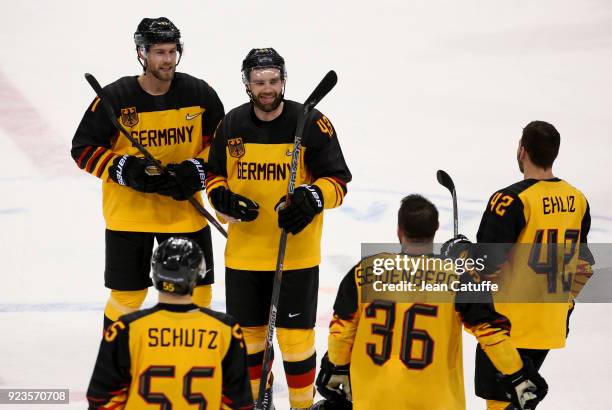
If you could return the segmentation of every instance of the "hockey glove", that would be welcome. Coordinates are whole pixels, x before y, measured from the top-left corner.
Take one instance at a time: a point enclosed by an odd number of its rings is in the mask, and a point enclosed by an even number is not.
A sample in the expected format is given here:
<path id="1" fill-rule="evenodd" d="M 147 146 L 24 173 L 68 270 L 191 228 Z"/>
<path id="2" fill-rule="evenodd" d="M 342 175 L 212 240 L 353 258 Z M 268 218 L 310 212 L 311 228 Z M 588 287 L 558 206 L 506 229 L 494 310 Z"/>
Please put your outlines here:
<path id="1" fill-rule="evenodd" d="M 530 358 L 526 357 L 522 357 L 524 365 L 522 369 L 511 375 L 504 375 L 500 376 L 500 380 L 506 391 L 508 397 L 517 409 L 526 410 L 530 410 L 535 409 L 538 404 L 546 395 L 548 390 L 548 386 L 546 382 L 540 375 L 534 367 Z"/>
<path id="2" fill-rule="evenodd" d="M 444 258 L 457 259 L 462 257 L 472 244 L 467 237 L 459 233 L 457 236 L 448 240 L 441 245 L 440 255 Z"/>
<path id="3" fill-rule="evenodd" d="M 159 194 L 169 196 L 176 200 L 182 201 L 187 200 L 199 191 L 205 189 L 205 180 L 206 176 L 205 169 L 205 163 L 200 159 L 196 158 L 192 158 L 177 164 L 168 164 L 166 168 L 169 173 L 175 175 L 175 177 L 169 177 L 177 182 L 169 185 L 158 191 Z"/>
<path id="4" fill-rule="evenodd" d="M 320 188 L 315 185 L 301 185 L 295 189 L 288 206 L 285 206 L 285 196 L 280 199 L 276 207 L 278 211 L 278 224 L 280 228 L 295 235 L 300 232 L 312 221 L 314 217 L 324 209 L 323 196 Z"/>
<path id="5" fill-rule="evenodd" d="M 212 190 L 209 194 L 210 199 L 213 206 L 220 213 L 244 222 L 254 221 L 257 217 L 259 212 L 259 205 L 255 202 L 243 196 L 234 193 L 224 187 L 219 187 Z"/>
<path id="6" fill-rule="evenodd" d="M 319 373 L 316 380 L 316 387 L 318 392 L 326 399 L 334 403 L 352 401 L 349 370 L 350 364 L 340 366 L 336 366 L 329 361 L 327 352 L 322 359 Z"/>
<path id="7" fill-rule="evenodd" d="M 166 186 L 170 183 L 168 175 L 161 174 L 156 166 L 149 164 L 146 159 L 134 156 L 124 155 L 115 159 L 109 169 L 109 178 L 121 185 L 129 187 L 137 191 L 147 193 L 153 193 Z"/>

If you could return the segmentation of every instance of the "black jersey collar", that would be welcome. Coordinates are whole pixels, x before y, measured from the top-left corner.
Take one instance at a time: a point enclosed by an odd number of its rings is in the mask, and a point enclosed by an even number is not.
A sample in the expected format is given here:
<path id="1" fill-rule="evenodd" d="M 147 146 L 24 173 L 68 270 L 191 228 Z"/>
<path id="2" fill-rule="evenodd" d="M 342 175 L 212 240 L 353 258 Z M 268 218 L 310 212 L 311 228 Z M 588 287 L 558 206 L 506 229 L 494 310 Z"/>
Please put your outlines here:
<path id="1" fill-rule="evenodd" d="M 560 182 L 561 180 L 561 179 L 557 177 L 553 177 L 553 178 L 537 180 L 539 179 L 530 178 L 526 180 L 528 181 L 543 182 Z"/>
<path id="2" fill-rule="evenodd" d="M 176 304 L 162 303 L 158 303 L 155 307 L 161 310 L 165 310 L 175 312 L 186 312 L 199 309 L 199 307 L 193 303 L 189 304 Z"/>
<path id="3" fill-rule="evenodd" d="M 253 122 L 258 126 L 267 126 L 278 123 L 282 121 L 286 115 L 287 109 L 288 109 L 287 105 L 287 101 L 283 98 L 283 108 L 279 116 L 274 119 L 270 121 L 263 121 L 259 119 L 256 115 L 254 111 L 254 105 L 251 101 L 250 108 L 250 116 Z"/>

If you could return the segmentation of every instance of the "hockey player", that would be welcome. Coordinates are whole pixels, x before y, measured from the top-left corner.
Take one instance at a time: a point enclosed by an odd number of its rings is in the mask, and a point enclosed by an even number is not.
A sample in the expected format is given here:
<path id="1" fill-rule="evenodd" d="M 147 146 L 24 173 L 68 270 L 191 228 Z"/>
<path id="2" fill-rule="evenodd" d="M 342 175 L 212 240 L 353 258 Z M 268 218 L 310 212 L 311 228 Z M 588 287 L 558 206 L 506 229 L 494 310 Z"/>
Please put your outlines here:
<path id="1" fill-rule="evenodd" d="M 207 190 L 210 201 L 222 219 L 230 221 L 225 252 L 227 312 L 237 318 L 243 327 L 249 358 L 250 374 L 254 395 L 257 399 L 274 276 L 281 228 L 289 232 L 287 244 L 277 320 L 278 335 L 292 408 L 308 408 L 313 402 L 316 365 L 314 329 L 316 314 L 323 210 L 341 206 L 351 175 L 343 157 L 335 130 L 328 118 L 316 109 L 308 119 L 301 150 L 295 190 L 289 206 L 282 206 L 287 189 L 293 144 L 301 104 L 283 98 L 287 77 L 284 59 L 272 48 L 252 49 L 242 63 L 242 77 L 250 101 L 230 111 L 217 128 L 210 154 Z"/>
<path id="2" fill-rule="evenodd" d="M 120 122 L 134 138 L 178 177 L 178 181 L 166 175 L 159 175 L 132 143 L 117 131 L 107 117 L 99 98 L 95 99 L 85 113 L 72 142 L 72 157 L 80 168 L 102 179 L 103 211 L 106 224 L 106 247 L 105 286 L 111 290 L 105 313 L 105 327 L 121 315 L 138 309 L 146 297 L 147 289 L 151 284 L 148 262 L 151 256 L 154 239 L 160 242 L 175 233 L 193 238 L 203 250 L 210 272 L 198 281 L 194 294 L 194 302 L 201 306 L 209 306 L 212 294 L 210 284 L 214 282 L 213 261 L 210 228 L 205 220 L 186 200 L 193 196 L 201 203 L 202 199 L 198 192 L 204 188 L 204 169 L 211 137 L 217 124 L 224 114 L 223 106 L 215 91 L 204 81 L 175 71 L 183 51 L 180 32 L 169 19 L 161 18 L 143 18 L 134 35 L 137 57 L 143 68 L 142 75 L 121 78 L 103 89 Z"/>
<path id="3" fill-rule="evenodd" d="M 533 409 L 546 393 L 547 385 L 528 360 L 522 360 L 509 339 L 510 324 L 506 318 L 495 311 L 491 303 L 472 303 L 490 295 L 486 292 L 478 292 L 479 298 L 472 297 L 472 293 L 448 290 L 422 291 L 426 285 L 453 284 L 470 284 L 470 275 L 464 274 L 433 254 L 433 239 L 438 226 L 438 211 L 431 202 L 419 195 L 409 195 L 403 199 L 398 214 L 397 234 L 402 248 L 401 257 L 407 256 L 405 264 L 380 273 L 381 261 L 397 259 L 397 254 L 380 254 L 365 258 L 349 271 L 340 284 L 334 307 L 334 315 L 330 325 L 328 353 L 323 357 L 317 381 L 317 389 L 328 401 L 318 404 L 317 408 L 329 410 L 348 408 L 346 401 L 352 400 L 354 410 L 398 409 L 456 410 L 465 409 L 462 358 L 462 323 L 469 332 L 476 336 L 482 349 L 495 365 L 501 382 L 517 409 Z M 401 291 L 383 291 L 388 285 L 410 287 Z"/>
<path id="4" fill-rule="evenodd" d="M 187 238 L 171 237 L 156 248 L 151 263 L 154 286 L 159 290 L 159 303 L 151 308 L 123 316 L 105 331 L 87 394 L 90 409 L 168 409 L 173 408 L 252 409 L 252 398 L 248 378 L 245 347 L 241 328 L 231 316 L 194 305 L 191 294 L 198 278 L 206 275 L 206 267 L 203 254 L 196 242 Z"/>
<path id="5" fill-rule="evenodd" d="M 495 295 L 495 308 L 512 322 L 511 340 L 522 356 L 530 358 L 538 370 L 550 349 L 564 348 L 573 301 L 592 274 L 593 257 L 586 244 L 590 225 L 589 205 L 584 195 L 569 183 L 554 176 L 552 168 L 560 147 L 560 135 L 553 125 L 542 121 L 533 121 L 524 128 L 519 143 L 517 154 L 518 166 L 525 179 L 493 193 L 487 205 L 477 235 L 478 246 L 471 246 L 471 254 L 477 257 L 487 254 L 486 265 L 483 275 L 499 284 L 500 290 Z M 488 409 L 506 409 L 509 403 L 495 375 L 495 369 L 479 345 L 476 354 L 475 394 L 487 400 Z M 457 254 L 459 249 L 466 247 L 467 238 L 459 237 L 447 244 L 449 254 Z M 546 302 L 542 303 L 522 303 L 518 302 Z"/>

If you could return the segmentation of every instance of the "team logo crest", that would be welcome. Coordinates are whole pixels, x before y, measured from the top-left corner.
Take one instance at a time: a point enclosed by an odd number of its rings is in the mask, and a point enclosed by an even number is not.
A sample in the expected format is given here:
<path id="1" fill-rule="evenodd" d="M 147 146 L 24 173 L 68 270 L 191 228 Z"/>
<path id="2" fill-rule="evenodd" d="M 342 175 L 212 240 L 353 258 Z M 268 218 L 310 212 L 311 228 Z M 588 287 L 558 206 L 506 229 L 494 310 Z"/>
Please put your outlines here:
<path id="1" fill-rule="evenodd" d="M 228 141 L 229 154 L 233 157 L 238 158 L 242 157 L 245 153 L 245 148 L 241 137 L 230 139 Z"/>
<path id="2" fill-rule="evenodd" d="M 132 127 L 139 123 L 139 119 L 138 114 L 136 110 L 136 107 L 131 107 L 127 108 L 122 108 L 121 111 L 121 120 L 122 124 L 126 127 Z"/>

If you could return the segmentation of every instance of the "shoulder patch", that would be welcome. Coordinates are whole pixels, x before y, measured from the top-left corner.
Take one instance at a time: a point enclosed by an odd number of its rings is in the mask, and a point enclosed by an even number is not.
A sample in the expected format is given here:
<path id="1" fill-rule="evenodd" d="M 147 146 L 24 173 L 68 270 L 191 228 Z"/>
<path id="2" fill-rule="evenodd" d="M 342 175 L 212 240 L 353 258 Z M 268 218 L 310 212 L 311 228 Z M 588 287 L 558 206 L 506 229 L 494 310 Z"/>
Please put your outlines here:
<path id="1" fill-rule="evenodd" d="M 497 191 L 491 198 L 487 206 L 490 212 L 502 217 L 504 216 L 508 207 L 512 205 L 515 201 L 519 201 L 518 197 L 511 193 L 507 193 L 503 191 Z"/>
<path id="2" fill-rule="evenodd" d="M 323 134 L 325 134 L 329 136 L 329 138 L 332 138 L 334 134 L 334 130 L 332 125 L 328 118 L 324 115 L 323 114 L 316 122 L 316 123 Z"/>
<path id="3" fill-rule="evenodd" d="M 110 325 L 108 327 L 105 331 L 104 334 L 104 340 L 108 342 L 111 342 L 115 340 L 120 331 L 124 330 L 127 326 L 120 320 L 114 322 Z"/>

